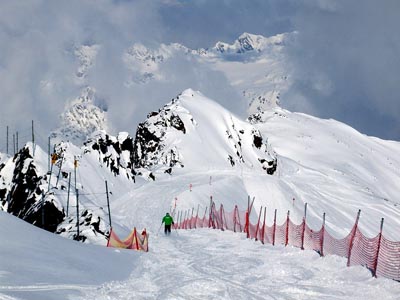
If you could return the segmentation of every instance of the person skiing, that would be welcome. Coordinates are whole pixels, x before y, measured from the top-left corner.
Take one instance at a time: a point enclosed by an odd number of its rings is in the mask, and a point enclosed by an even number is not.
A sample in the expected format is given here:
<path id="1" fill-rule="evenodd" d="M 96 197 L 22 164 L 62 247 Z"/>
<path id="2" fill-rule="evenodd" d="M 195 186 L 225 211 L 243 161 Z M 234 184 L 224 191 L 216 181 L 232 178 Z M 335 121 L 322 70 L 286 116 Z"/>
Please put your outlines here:
<path id="1" fill-rule="evenodd" d="M 165 216 L 164 216 L 162 220 L 162 225 L 163 223 L 165 224 L 165 228 L 164 231 L 166 235 L 169 235 L 171 232 L 171 224 L 174 225 L 174 222 L 172 216 L 167 212 Z"/>

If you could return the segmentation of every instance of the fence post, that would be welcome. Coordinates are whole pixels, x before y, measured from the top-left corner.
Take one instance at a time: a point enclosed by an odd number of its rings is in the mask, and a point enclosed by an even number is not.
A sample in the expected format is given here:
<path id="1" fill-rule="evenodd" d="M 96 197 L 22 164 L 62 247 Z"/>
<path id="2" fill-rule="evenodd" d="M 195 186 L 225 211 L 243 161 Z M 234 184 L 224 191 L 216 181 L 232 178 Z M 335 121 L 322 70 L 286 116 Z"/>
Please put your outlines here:
<path id="1" fill-rule="evenodd" d="M 350 243 L 348 251 L 348 259 L 347 264 L 348 268 L 350 266 L 351 254 L 353 246 L 355 236 L 357 231 L 358 223 L 360 216 L 361 210 L 359 210 L 357 216 L 353 229 L 353 232 L 350 241 Z"/>
<path id="2" fill-rule="evenodd" d="M 202 222 L 202 228 L 204 228 L 205 227 L 204 222 L 206 219 L 205 219 L 207 214 L 207 210 L 208 208 L 206 205 L 205 211 Z"/>
<path id="3" fill-rule="evenodd" d="M 289 241 L 289 228 L 290 216 L 290 212 L 289 209 L 287 213 L 286 228 L 286 233 L 285 242 L 285 246 L 287 246 Z"/>
<path id="4" fill-rule="evenodd" d="M 190 222 L 190 229 L 192 229 L 193 216 L 194 212 L 194 208 L 193 206 L 192 211 Z"/>
<path id="5" fill-rule="evenodd" d="M 180 225 L 179 222 L 180 211 L 178 211 L 176 219 L 176 223 L 175 227 L 176 229 L 180 229 L 179 226 Z"/>
<path id="6" fill-rule="evenodd" d="M 249 229 L 249 212 L 250 211 L 246 210 L 245 217 L 245 227 L 246 237 L 249 238 L 250 238 Z"/>
<path id="7" fill-rule="evenodd" d="M 384 218 L 381 219 L 380 231 L 378 241 L 377 251 L 374 263 L 373 270 L 373 276 L 376 277 L 377 277 L 376 273 L 377 271 L 378 261 L 380 249 L 381 243 L 382 234 L 384 221 Z"/>
<path id="8" fill-rule="evenodd" d="M 188 209 L 187 214 L 187 227 L 189 227 L 190 230 L 191 228 L 191 222 L 190 213 L 190 209 Z M 187 229 L 189 228 L 185 228 Z"/>
<path id="9" fill-rule="evenodd" d="M 323 221 L 322 226 L 320 232 L 320 239 L 321 243 L 320 248 L 320 256 L 324 256 L 323 248 L 324 246 L 324 242 L 325 226 L 325 217 L 326 215 L 324 211 L 323 216 Z"/>
<path id="10" fill-rule="evenodd" d="M 261 237 L 261 241 L 263 245 L 265 241 L 265 229 L 266 213 L 266 207 L 264 207 L 264 218 L 263 223 Z"/>
<path id="11" fill-rule="evenodd" d="M 255 241 L 259 240 L 258 239 L 258 235 L 260 220 L 262 212 L 262 205 L 260 208 L 260 211 L 258 219 L 256 231 L 255 236 Z"/>
<path id="12" fill-rule="evenodd" d="M 210 196 L 210 204 L 209 219 L 209 223 L 208 227 L 212 227 L 212 219 L 213 207 L 213 203 L 212 196 Z"/>
<path id="13" fill-rule="evenodd" d="M 220 219 L 220 223 L 219 226 L 220 228 L 218 229 L 224 230 L 223 225 L 224 227 L 223 216 L 223 205 L 221 202 L 220 209 L 220 217 L 219 215 Z"/>
<path id="14" fill-rule="evenodd" d="M 235 233 L 236 231 L 236 216 L 237 210 L 237 206 L 236 204 L 234 209 L 233 224 L 233 229 Z"/>
<path id="15" fill-rule="evenodd" d="M 305 203 L 304 215 L 303 220 L 302 232 L 301 239 L 301 249 L 304 250 L 304 246 L 305 230 L 306 224 L 307 208 L 307 203 Z"/>
<path id="16" fill-rule="evenodd" d="M 277 213 L 277 209 L 275 209 L 274 216 L 273 232 L 273 238 L 272 243 L 273 247 L 275 245 L 275 241 L 276 227 L 276 221 Z"/>
<path id="17" fill-rule="evenodd" d="M 199 208 L 200 204 L 198 204 L 198 206 L 196 214 L 195 225 L 195 230 L 197 228 L 197 224 L 198 218 Z"/>

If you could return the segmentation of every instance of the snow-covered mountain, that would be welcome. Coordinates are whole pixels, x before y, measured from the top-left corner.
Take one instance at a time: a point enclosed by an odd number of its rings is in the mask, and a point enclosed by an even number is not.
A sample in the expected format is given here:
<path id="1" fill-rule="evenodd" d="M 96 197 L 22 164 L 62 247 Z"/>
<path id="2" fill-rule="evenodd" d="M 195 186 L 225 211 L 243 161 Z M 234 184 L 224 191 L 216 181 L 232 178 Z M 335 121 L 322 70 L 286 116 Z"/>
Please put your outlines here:
<path id="1" fill-rule="evenodd" d="M 297 33 L 291 33 L 281 34 L 269 37 L 244 33 L 231 44 L 218 41 L 214 47 L 203 49 L 190 49 L 182 45 L 175 43 L 167 45 L 162 44 L 156 49 L 149 48 L 137 42 L 125 52 L 123 59 L 131 73 L 131 78 L 127 81 L 127 85 L 144 84 L 154 81 L 169 82 L 180 75 L 171 73 L 170 68 L 164 68 L 169 62 L 189 59 L 208 68 L 221 72 L 227 79 L 229 83 L 244 100 L 248 106 L 249 115 L 273 107 L 279 103 L 281 93 L 287 90 L 290 85 L 291 68 L 285 63 L 285 47 Z"/>
<path id="2" fill-rule="evenodd" d="M 171 174 L 173 168 L 177 167 L 195 171 L 206 171 L 214 169 L 223 170 L 234 167 L 247 168 L 255 171 L 262 170 L 269 174 L 273 174 L 276 169 L 276 159 L 275 154 L 259 131 L 250 124 L 239 119 L 221 106 L 207 98 L 198 92 L 188 89 L 174 99 L 157 112 L 149 113 L 147 120 L 139 125 L 135 136 L 134 153 L 135 167 L 156 170 L 161 167 L 164 172 Z"/>
<path id="3" fill-rule="evenodd" d="M 384 228 L 388 236 L 398 240 L 397 230 L 399 223 L 400 204 L 396 199 L 399 189 L 396 183 L 400 177 L 400 161 L 396 155 L 400 148 L 399 143 L 368 137 L 337 121 L 320 119 L 276 108 L 266 112 L 253 115 L 248 121 L 242 120 L 215 102 L 198 92 L 188 89 L 157 111 L 149 113 L 146 120 L 139 125 L 134 139 L 127 133 L 121 133 L 114 137 L 103 131 L 94 132 L 83 146 L 79 147 L 69 142 L 62 142 L 56 145 L 57 158 L 50 177 L 47 155 L 38 146 L 34 155 L 29 144 L 13 158 L 6 159 L 0 167 L 0 197 L 2 209 L 41 226 L 42 198 L 44 202 L 45 223 L 52 226 L 50 230 L 75 239 L 77 217 L 81 225 L 81 237 L 86 241 L 104 244 L 109 225 L 105 188 L 105 180 L 110 188 L 111 210 L 117 219 L 114 226 L 127 227 L 138 226 L 149 227 L 149 219 L 159 218 L 159 214 L 177 205 L 180 209 L 190 209 L 199 205 L 204 209 L 208 204 L 210 194 L 229 209 L 236 204 L 245 206 L 248 195 L 254 196 L 256 211 L 262 206 L 268 206 L 268 221 L 272 220 L 273 209 L 277 208 L 281 213 L 278 221 L 283 220 L 285 211 L 290 210 L 293 218 L 301 220 L 305 202 L 309 203 L 310 224 L 316 227 L 320 226 L 323 211 L 327 213 L 327 222 L 339 235 L 346 234 L 353 224 L 356 212 L 361 208 L 366 217 L 362 225 L 366 233 L 377 234 L 379 220 L 383 216 L 388 226 Z M 67 212 L 67 188 L 70 177 L 72 194 L 78 189 L 80 206 L 77 215 L 75 195 L 69 197 L 70 205 Z M 74 160 L 78 162 L 75 170 Z"/>
<path id="4" fill-rule="evenodd" d="M 69 141 L 72 143 L 79 145 L 86 141 L 92 133 L 101 130 L 108 130 L 109 126 L 108 125 L 106 113 L 106 107 L 102 107 L 96 98 L 96 92 L 94 88 L 86 87 L 82 92 L 82 93 L 79 97 L 68 104 L 65 110 L 60 117 L 61 121 L 61 126 L 51 134 L 51 138 L 56 141 Z"/>
<path id="5" fill-rule="evenodd" d="M 307 222 L 311 228 L 319 229 L 325 211 L 327 230 L 338 239 L 347 235 L 352 227 L 358 210 L 362 210 L 359 228 L 365 235 L 372 237 L 379 233 L 380 218 L 385 218 L 384 237 L 400 241 L 399 228 L 400 203 L 397 199 L 400 189 L 396 183 L 400 180 L 400 143 L 369 137 L 338 121 L 321 119 L 299 113 L 293 113 L 278 107 L 251 115 L 247 120 L 243 120 L 199 92 L 187 89 L 157 111 L 149 113 L 147 117 L 138 127 L 134 138 L 124 131 L 113 137 L 104 131 L 95 131 L 81 147 L 68 142 L 60 142 L 55 146 L 56 157 L 50 171 L 47 153 L 29 143 L 13 157 L 0 156 L 0 209 L 41 227 L 43 215 L 46 229 L 67 238 L 105 246 L 111 220 L 113 229 L 122 236 L 134 227 L 147 229 L 150 234 L 150 257 L 138 259 L 138 265 L 127 282 L 117 284 L 118 292 L 115 296 L 115 283 L 109 283 L 100 289 L 84 290 L 70 275 L 63 279 L 47 279 L 47 283 L 71 282 L 74 293 L 66 287 L 61 288 L 69 295 L 76 293 L 110 295 L 123 299 L 126 292 L 143 295 L 129 287 L 136 286 L 139 275 L 141 284 L 158 281 L 160 265 L 170 269 L 169 259 L 174 252 L 173 263 L 183 258 L 196 266 L 189 273 L 204 277 L 211 270 L 230 270 L 230 266 L 240 263 L 240 275 L 247 265 L 243 260 L 258 267 L 261 255 L 271 265 L 271 253 L 275 253 L 274 262 L 283 254 L 286 264 L 282 261 L 275 271 L 288 272 L 295 266 L 302 266 L 294 276 L 313 286 L 323 285 L 334 295 L 339 288 L 313 278 L 321 278 L 320 264 L 324 264 L 333 281 L 338 280 L 333 269 L 346 266 L 344 259 L 328 257 L 322 262 L 316 253 L 297 250 L 268 247 L 250 242 L 243 253 L 244 237 L 236 237 L 227 233 L 191 232 L 180 233 L 177 243 L 157 237 L 162 216 L 168 211 L 193 211 L 198 208 L 200 217 L 209 205 L 210 195 L 217 204 L 222 203 L 228 213 L 236 205 L 245 210 L 249 195 L 255 199 L 253 212 L 258 213 L 263 206 L 267 208 L 266 224 L 272 225 L 274 210 L 278 210 L 277 223 L 282 225 L 290 209 L 291 220 L 300 224 L 304 214 L 304 204 L 308 203 Z M 364 283 L 370 276 L 368 270 L 360 267 L 343 273 L 342 283 L 349 280 L 372 293 L 379 294 L 382 288 L 389 298 L 396 294 L 397 287 L 386 281 L 374 281 L 375 287 Z M 50 244 L 55 243 L 82 255 L 108 255 L 99 250 L 85 250 L 57 241 L 57 237 L 49 238 L 50 243 L 39 243 L 41 239 L 47 239 L 43 233 L 32 231 L 33 237 L 39 240 L 29 244 L 40 253 L 60 248 Z M 232 249 L 232 260 L 219 256 L 224 263 L 203 268 L 198 267 L 211 253 L 226 253 L 221 248 Z M 66 267 L 64 260 L 75 261 L 68 252 L 55 254 L 56 265 L 75 273 L 75 264 Z M 45 294 L 37 280 L 32 277 L 22 282 L 35 287 L 37 295 Z M 32 257 L 18 247 L 18 252 L 26 256 L 31 269 L 47 272 L 46 268 L 37 268 Z M 25 226 L 6 217 L 1 213 L 0 221 L 19 229 Z M 91 260 L 89 264 L 76 261 L 89 268 L 93 274 L 102 269 Z M 117 268 L 110 267 L 114 275 L 105 276 L 102 282 L 119 278 Z M 129 261 L 133 258 L 118 250 L 113 257 Z M 2 261 L 0 271 L 18 274 Z M 10 256 L 10 246 L 0 246 L 0 252 Z M 269 280 L 272 273 L 265 274 L 266 267 L 257 270 Z M 216 273 L 214 280 L 227 279 L 226 275 Z M 13 295 L 22 289 L 12 287 L 7 289 Z M 39 262 L 49 262 L 47 255 L 38 257 Z M 17 281 L 13 274 L 7 282 L 11 285 Z M 184 289 L 179 289 L 179 295 L 192 295 Z M 185 274 L 186 263 L 177 268 Z M 93 285 L 99 282 L 80 276 Z M 254 274 L 250 272 L 244 276 L 254 278 Z M 293 282 L 292 277 L 281 279 Z M 259 285 L 255 284 L 251 288 L 257 290 Z M 353 288 L 345 286 L 350 294 Z M 188 257 L 195 257 L 193 264 Z M 242 292 L 245 299 L 249 292 Z M 294 294 L 285 292 L 289 298 Z M 110 202 L 110 216 L 107 197 Z M 7 232 L 7 237 L 15 233 Z"/>

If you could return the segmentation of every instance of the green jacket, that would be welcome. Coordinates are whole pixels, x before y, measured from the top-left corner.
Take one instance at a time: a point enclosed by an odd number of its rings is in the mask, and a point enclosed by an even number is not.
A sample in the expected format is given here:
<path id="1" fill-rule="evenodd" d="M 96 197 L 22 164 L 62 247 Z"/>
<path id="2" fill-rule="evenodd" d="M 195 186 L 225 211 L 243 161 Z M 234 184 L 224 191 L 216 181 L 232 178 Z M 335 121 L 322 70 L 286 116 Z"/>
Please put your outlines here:
<path id="1" fill-rule="evenodd" d="M 169 225 L 174 224 L 173 218 L 169 215 L 167 215 L 163 217 L 162 222 L 163 223 L 165 223 L 165 225 Z"/>

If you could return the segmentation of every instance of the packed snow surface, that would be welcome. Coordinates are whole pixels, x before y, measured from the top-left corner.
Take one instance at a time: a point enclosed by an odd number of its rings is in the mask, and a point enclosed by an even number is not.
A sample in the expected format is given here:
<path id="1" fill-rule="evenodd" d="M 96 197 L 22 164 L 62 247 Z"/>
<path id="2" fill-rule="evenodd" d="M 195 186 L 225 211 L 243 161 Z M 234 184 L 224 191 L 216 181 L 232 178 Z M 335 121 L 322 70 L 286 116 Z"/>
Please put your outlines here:
<path id="1" fill-rule="evenodd" d="M 372 278 L 368 270 L 360 266 L 347 268 L 345 259 L 333 256 L 322 258 L 316 253 L 289 247 L 265 245 L 245 238 L 244 234 L 207 229 L 173 232 L 171 236 L 165 237 L 162 232 L 151 232 L 151 252 L 144 253 L 128 250 L 121 250 L 81 244 L 41 230 L 5 213 L 0 212 L 0 231 L 3 241 L 8 241 L 0 249 L 0 256 L 8 258 L 0 260 L 0 299 L 131 299 L 322 299 L 397 299 L 400 289 L 400 285 L 392 280 Z"/>

